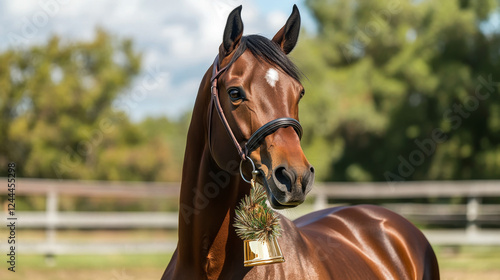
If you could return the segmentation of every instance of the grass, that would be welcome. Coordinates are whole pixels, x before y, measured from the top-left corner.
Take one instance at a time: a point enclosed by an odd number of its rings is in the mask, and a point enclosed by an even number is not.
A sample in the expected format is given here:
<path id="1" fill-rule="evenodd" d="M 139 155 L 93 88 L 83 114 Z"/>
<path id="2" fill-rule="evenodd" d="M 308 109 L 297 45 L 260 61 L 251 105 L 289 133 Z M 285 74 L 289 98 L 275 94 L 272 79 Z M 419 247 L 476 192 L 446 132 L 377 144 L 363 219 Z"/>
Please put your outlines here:
<path id="1" fill-rule="evenodd" d="M 56 256 L 48 263 L 43 255 L 24 255 L 17 255 L 16 272 L 13 273 L 7 270 L 7 263 L 0 258 L 0 280 L 22 280 L 26 279 L 35 280 L 125 280 L 160 279 L 163 272 L 171 257 L 171 254 L 121 255 L 66 255 Z M 500 247 L 475 246 L 449 247 L 434 246 L 437 255 L 441 271 L 442 280 L 481 280 L 500 279 Z M 79 230 L 62 230 L 57 232 L 57 240 L 64 241 L 99 241 L 122 242 L 128 240 L 158 241 L 175 240 L 177 231 L 157 230 L 120 230 L 116 231 L 102 230 L 83 231 Z M 39 241 L 45 239 L 45 231 L 20 229 L 17 236 L 19 241 Z M 7 232 L 3 228 L 0 232 L 0 236 L 7 236 Z M 2 251 L 0 255 L 5 255 Z"/>
<path id="2" fill-rule="evenodd" d="M 57 256 L 48 263 L 45 257 L 40 255 L 18 255 L 15 273 L 8 271 L 4 264 L 0 272 L 0 279 L 5 280 L 20 280 L 24 279 L 37 280 L 81 280 L 86 279 L 101 280 L 111 280 L 160 279 L 163 272 L 171 257 L 171 254 L 156 254 L 152 255 L 69 255 Z"/>
<path id="3" fill-rule="evenodd" d="M 52 265 L 48 265 L 44 256 L 36 255 L 20 255 L 17 260 L 16 273 L 8 272 L 6 266 L 2 265 L 0 272 L 0 280 L 19 280 L 23 279 L 42 280 L 85 280 L 89 279 L 98 280 L 126 280 L 159 279 L 171 257 L 171 254 L 152 254 L 150 255 L 66 255 L 54 257 Z M 447 280 L 479 280 L 500 279 L 500 247 L 482 247 L 467 246 L 465 247 L 436 247 L 435 250 L 439 260 L 442 279 Z"/>
<path id="4" fill-rule="evenodd" d="M 171 258 L 172 254 L 153 254 L 149 255 L 69 255 L 55 256 L 52 260 L 53 264 L 49 265 L 45 257 L 41 255 L 31 255 L 19 256 L 18 260 L 19 264 L 18 266 L 19 270 L 27 269 L 46 270 L 51 271 L 59 269 L 106 269 L 112 267 L 118 268 L 122 267 L 135 268 L 147 267 L 154 268 L 164 268 Z"/>
<path id="5" fill-rule="evenodd" d="M 500 247 L 490 246 L 492 247 L 478 246 L 466 246 L 462 247 L 438 247 L 434 249 L 438 257 L 439 264 L 441 269 L 450 270 L 459 270 L 472 272 L 489 271 L 496 271 L 500 272 Z"/>

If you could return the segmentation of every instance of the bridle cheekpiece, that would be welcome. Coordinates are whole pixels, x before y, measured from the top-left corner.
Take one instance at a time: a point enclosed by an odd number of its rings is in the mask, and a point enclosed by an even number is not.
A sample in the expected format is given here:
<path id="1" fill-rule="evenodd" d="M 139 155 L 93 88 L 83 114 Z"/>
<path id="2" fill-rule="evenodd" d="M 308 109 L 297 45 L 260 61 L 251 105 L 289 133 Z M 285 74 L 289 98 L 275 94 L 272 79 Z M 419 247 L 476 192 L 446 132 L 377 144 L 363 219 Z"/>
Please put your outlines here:
<path id="1" fill-rule="evenodd" d="M 209 147 L 211 150 L 211 132 L 213 108 L 215 108 L 224 127 L 235 147 L 241 159 L 240 166 L 240 171 L 242 178 L 247 182 L 251 182 L 245 178 L 241 170 L 241 165 L 244 161 L 249 160 L 251 161 L 253 167 L 253 171 L 255 171 L 255 166 L 249 155 L 260 146 L 265 137 L 279 130 L 277 129 L 291 126 L 295 130 L 299 137 L 299 140 L 302 136 L 302 128 L 299 122 L 293 118 L 285 117 L 272 120 L 262 126 L 253 133 L 245 144 L 242 146 L 236 138 L 225 116 L 222 108 L 220 102 L 218 88 L 218 79 L 222 73 L 228 69 L 228 66 L 219 69 L 219 58 L 218 56 L 214 59 L 211 81 L 211 100 L 209 109 L 208 124 L 208 135 Z"/>

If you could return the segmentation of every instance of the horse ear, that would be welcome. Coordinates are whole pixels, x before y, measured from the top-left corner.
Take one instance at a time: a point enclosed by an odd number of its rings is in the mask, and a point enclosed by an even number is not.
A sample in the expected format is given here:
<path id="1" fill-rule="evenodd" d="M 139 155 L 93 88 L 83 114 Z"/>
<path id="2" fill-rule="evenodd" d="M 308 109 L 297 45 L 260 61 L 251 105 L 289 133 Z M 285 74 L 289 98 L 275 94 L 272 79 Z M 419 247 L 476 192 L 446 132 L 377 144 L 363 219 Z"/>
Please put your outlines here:
<path id="1" fill-rule="evenodd" d="M 242 36 L 243 32 L 243 23 L 241 17 L 241 13 L 242 7 L 241 5 L 236 8 L 229 14 L 225 28 L 223 36 L 223 42 L 220 48 L 220 57 L 221 59 L 230 54 L 238 45 Z"/>
<path id="2" fill-rule="evenodd" d="M 276 34 L 273 38 L 272 41 L 276 42 L 281 48 L 285 54 L 289 54 L 295 46 L 297 42 L 300 31 L 300 26 L 301 20 L 299 11 L 296 5 L 294 4 L 292 12 L 286 23 Z"/>

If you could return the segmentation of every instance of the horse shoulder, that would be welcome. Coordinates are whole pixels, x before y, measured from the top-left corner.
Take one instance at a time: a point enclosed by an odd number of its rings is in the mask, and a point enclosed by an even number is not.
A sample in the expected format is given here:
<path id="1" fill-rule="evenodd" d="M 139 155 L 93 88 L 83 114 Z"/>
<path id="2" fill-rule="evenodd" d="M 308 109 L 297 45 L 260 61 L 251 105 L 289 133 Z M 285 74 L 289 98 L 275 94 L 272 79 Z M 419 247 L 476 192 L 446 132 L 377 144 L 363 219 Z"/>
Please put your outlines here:
<path id="1" fill-rule="evenodd" d="M 294 221 L 298 229 L 314 243 L 322 248 L 324 256 L 331 254 L 330 258 L 335 258 L 339 261 L 343 259 L 356 262 L 365 262 L 372 271 L 384 279 L 439 279 L 439 274 L 437 261 L 431 246 L 421 231 L 403 217 L 385 208 L 372 205 L 349 206 L 329 208 L 308 214 Z"/>
<path id="2" fill-rule="evenodd" d="M 277 239 L 280 246 L 286 262 L 270 265 L 258 266 L 254 267 L 245 275 L 244 280 L 250 280 L 277 279 L 275 280 L 298 279 L 331 279 L 324 277 L 324 269 L 315 261 L 314 254 L 315 247 L 311 246 L 306 236 L 304 236 L 294 223 L 280 214 L 280 224 L 282 228 L 282 235 Z"/>

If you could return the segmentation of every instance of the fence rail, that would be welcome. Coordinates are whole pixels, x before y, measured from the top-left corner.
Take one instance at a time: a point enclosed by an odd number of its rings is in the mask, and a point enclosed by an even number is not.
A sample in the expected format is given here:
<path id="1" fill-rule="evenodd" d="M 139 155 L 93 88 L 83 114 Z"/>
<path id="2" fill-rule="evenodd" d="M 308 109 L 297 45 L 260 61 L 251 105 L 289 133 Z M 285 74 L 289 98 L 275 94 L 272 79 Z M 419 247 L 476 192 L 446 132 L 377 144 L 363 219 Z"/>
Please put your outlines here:
<path id="1" fill-rule="evenodd" d="M 104 253 L 147 253 L 171 251 L 175 247 L 175 242 L 145 242 L 115 243 L 63 243 L 56 240 L 56 231 L 61 228 L 93 229 L 144 228 L 177 228 L 177 212 L 79 212 L 59 211 L 59 195 L 91 197 L 141 198 L 148 197 L 178 198 L 180 190 L 179 183 L 143 183 L 33 179 L 17 179 L 16 196 L 46 195 L 46 210 L 41 212 L 15 212 L 19 219 L 18 228 L 46 228 L 46 238 L 45 242 L 20 244 L 19 250 L 25 252 L 49 254 L 79 254 L 87 252 Z M 500 205 L 482 204 L 482 199 L 486 197 L 500 197 L 500 181 L 421 181 L 419 182 L 404 182 L 392 184 L 382 183 L 318 183 L 310 195 L 314 200 L 312 207 L 302 206 L 293 211 L 285 212 L 291 219 L 313 210 L 317 210 L 332 206 L 331 202 L 337 199 L 363 201 L 370 203 L 382 204 L 377 200 L 398 199 L 458 197 L 466 198 L 467 203 L 455 205 L 439 204 L 387 203 L 382 205 L 420 224 L 430 223 L 437 224 L 463 224 L 465 228 L 452 230 L 447 229 L 425 230 L 424 232 L 432 244 L 439 245 L 500 245 L 500 230 L 481 229 L 481 225 L 500 226 Z M 0 194 L 5 194 L 8 188 L 0 188 Z M 7 178 L 0 178 L 5 183 Z M 7 245 L 0 244 L 2 248 Z"/>

